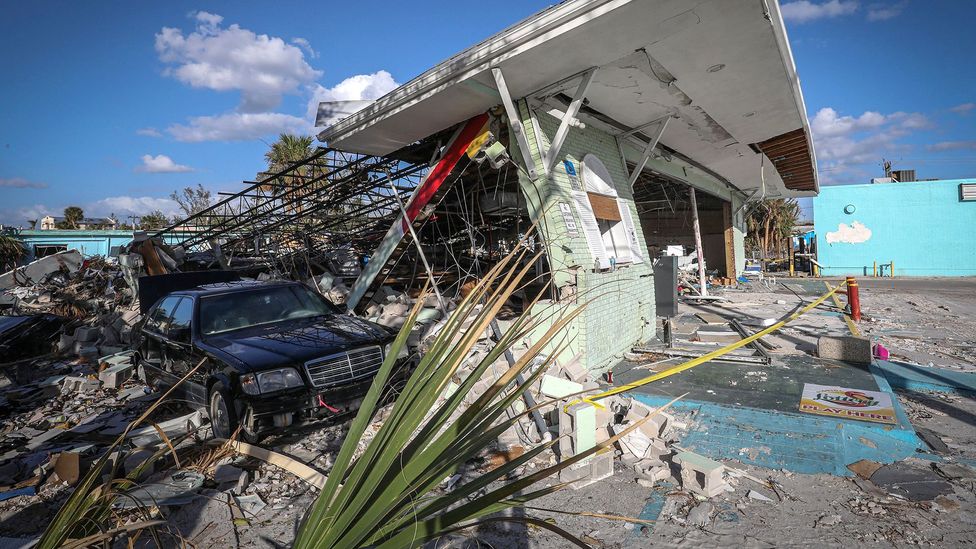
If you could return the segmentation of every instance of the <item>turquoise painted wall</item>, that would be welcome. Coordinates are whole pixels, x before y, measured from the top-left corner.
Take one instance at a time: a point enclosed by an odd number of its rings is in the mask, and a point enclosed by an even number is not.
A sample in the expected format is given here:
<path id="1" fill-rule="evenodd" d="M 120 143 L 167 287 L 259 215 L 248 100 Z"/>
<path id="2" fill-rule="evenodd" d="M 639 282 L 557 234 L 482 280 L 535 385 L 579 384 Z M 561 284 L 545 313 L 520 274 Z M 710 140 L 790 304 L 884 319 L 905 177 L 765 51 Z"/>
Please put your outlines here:
<path id="1" fill-rule="evenodd" d="M 27 250 L 28 254 L 26 261 L 33 261 L 35 246 L 58 245 L 63 245 L 70 249 L 78 250 L 86 257 L 100 256 L 107 257 L 114 247 L 125 245 L 132 241 L 132 231 L 110 230 L 22 230 L 14 236 L 22 242 Z M 164 241 L 170 244 L 178 243 L 184 239 L 183 235 L 171 236 L 164 236 Z"/>
<path id="2" fill-rule="evenodd" d="M 976 179 L 832 186 L 822 187 L 820 195 L 813 200 L 818 258 L 824 275 L 872 275 L 874 261 L 880 265 L 894 262 L 895 276 L 976 276 L 976 202 L 961 202 L 959 188 L 962 183 L 976 183 Z"/>

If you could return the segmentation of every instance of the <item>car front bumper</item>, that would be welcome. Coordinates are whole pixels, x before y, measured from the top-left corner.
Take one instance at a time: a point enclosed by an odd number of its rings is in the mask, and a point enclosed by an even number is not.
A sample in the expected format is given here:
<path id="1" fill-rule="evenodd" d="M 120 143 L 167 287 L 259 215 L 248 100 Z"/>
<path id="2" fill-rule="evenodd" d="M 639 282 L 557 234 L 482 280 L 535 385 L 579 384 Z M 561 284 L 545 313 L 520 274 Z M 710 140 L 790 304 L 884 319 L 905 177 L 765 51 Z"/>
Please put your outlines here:
<path id="1" fill-rule="evenodd" d="M 263 395 L 240 395 L 238 399 L 244 408 L 242 419 L 246 430 L 252 435 L 264 435 L 280 429 L 329 419 L 341 416 L 357 411 L 375 378 L 370 376 L 347 384 L 325 388 L 299 388 Z M 387 387 L 396 387 L 403 384 L 412 370 L 405 361 L 398 364 L 394 373 L 388 382 Z"/>

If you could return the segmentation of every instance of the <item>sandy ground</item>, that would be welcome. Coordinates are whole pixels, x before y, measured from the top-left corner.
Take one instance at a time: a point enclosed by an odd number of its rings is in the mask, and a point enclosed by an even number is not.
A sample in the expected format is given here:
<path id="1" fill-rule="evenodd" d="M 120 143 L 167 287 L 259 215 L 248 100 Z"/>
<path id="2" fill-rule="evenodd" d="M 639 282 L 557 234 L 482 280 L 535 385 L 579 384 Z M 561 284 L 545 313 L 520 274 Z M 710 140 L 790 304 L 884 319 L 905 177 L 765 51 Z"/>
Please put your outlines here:
<path id="1" fill-rule="evenodd" d="M 745 478 L 734 479 L 734 491 L 704 502 L 688 495 L 674 479 L 649 488 L 636 482 L 632 471 L 618 463 L 613 477 L 579 489 L 568 489 L 540 499 L 518 514 L 548 519 L 594 547 L 697 546 L 705 547 L 862 546 L 900 547 L 909 545 L 972 546 L 976 541 L 976 478 L 954 478 L 945 494 L 929 501 L 909 502 L 864 481 L 827 475 L 804 475 L 743 465 L 734 460 L 723 461 L 756 477 L 776 481 L 776 492 Z M 974 335 L 976 331 L 976 281 L 934 282 L 873 281 L 862 283 L 863 331 L 906 361 L 974 370 Z M 196 547 L 288 547 L 296 527 L 318 493 L 288 473 L 254 460 L 241 464 L 249 479 L 245 494 L 259 496 L 266 506 L 246 525 L 233 523 L 226 493 L 210 482 L 193 503 L 162 510 L 174 529 Z M 976 400 L 969 397 L 936 393 L 899 393 L 899 398 L 915 427 L 929 429 L 948 447 L 936 461 L 976 464 Z M 520 522 L 490 523 L 427 545 L 433 547 L 555 548 L 569 546 L 568 542 L 546 530 Z M 343 424 L 306 430 L 267 440 L 265 445 L 328 472 L 342 442 Z M 847 327 L 828 307 L 805 316 L 768 340 L 780 345 L 780 354 L 808 353 L 815 347 L 816 337 L 825 333 L 844 335 Z M 729 292 L 732 303 L 701 308 L 761 318 L 781 318 L 811 299 L 813 292 L 798 297 L 788 292 Z M 28 536 L 42 527 L 51 510 L 41 498 L 0 501 L 0 536 Z M 638 524 L 565 512 L 612 515 L 658 521 Z M 911 459 L 905 464 L 917 470 L 932 471 L 932 461 Z M 473 463 L 465 478 L 481 475 Z M 750 491 L 769 497 L 771 502 L 750 497 Z M 533 464 L 536 468 L 549 464 L 549 455 Z"/>

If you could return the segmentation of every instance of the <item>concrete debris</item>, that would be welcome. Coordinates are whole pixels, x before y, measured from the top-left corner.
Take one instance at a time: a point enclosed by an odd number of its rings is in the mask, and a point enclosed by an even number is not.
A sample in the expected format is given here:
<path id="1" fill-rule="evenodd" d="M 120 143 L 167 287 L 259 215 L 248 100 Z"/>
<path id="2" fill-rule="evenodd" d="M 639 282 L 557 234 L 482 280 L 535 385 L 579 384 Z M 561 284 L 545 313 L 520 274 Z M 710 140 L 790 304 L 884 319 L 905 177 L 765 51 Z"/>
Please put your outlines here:
<path id="1" fill-rule="evenodd" d="M 705 527 L 711 523 L 711 516 L 715 508 L 713 504 L 707 501 L 705 501 L 700 503 L 690 510 L 686 518 L 689 525 L 695 526 L 701 528 Z"/>
<path id="2" fill-rule="evenodd" d="M 197 492 L 203 485 L 205 478 L 203 474 L 193 471 L 181 470 L 167 474 L 156 481 L 142 484 L 134 488 L 115 500 L 115 506 L 122 509 L 132 509 L 138 507 L 160 507 L 166 505 L 182 505 L 188 503 L 197 497 Z"/>
<path id="3" fill-rule="evenodd" d="M 824 358 L 849 362 L 855 364 L 869 365 L 872 359 L 871 339 L 849 336 L 820 336 L 817 342 L 817 353 L 820 358 Z"/>

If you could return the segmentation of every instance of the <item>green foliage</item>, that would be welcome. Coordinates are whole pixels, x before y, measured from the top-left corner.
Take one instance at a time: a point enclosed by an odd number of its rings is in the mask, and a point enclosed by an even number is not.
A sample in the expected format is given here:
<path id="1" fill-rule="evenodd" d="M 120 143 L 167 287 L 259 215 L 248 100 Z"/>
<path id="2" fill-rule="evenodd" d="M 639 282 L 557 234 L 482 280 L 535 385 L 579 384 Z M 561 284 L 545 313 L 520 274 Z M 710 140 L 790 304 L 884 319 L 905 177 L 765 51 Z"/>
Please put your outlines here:
<path id="1" fill-rule="evenodd" d="M 760 253 L 762 258 L 770 258 L 774 253 L 778 256 L 782 253 L 784 241 L 792 235 L 792 231 L 799 221 L 800 209 L 796 200 L 792 199 L 763 200 L 759 205 L 754 208 L 746 220 L 747 227 L 746 246 L 748 250 Z"/>
<path id="2" fill-rule="evenodd" d="M 170 198 L 178 204 L 185 217 L 189 217 L 205 210 L 210 207 L 212 197 L 211 192 L 203 187 L 201 183 L 194 187 L 186 187 L 180 191 L 175 191 L 171 193 Z M 202 226 L 208 226 L 212 220 L 205 216 L 197 220 L 195 224 Z"/>
<path id="3" fill-rule="evenodd" d="M 289 166 L 306 158 L 312 154 L 313 150 L 313 138 L 310 136 L 299 136 L 282 133 L 276 142 L 271 145 L 270 149 L 266 152 L 264 156 L 268 166 L 268 171 L 273 173 L 281 171 Z"/>
<path id="4" fill-rule="evenodd" d="M 58 228 L 69 229 L 79 229 L 84 217 L 84 213 L 83 209 L 77 206 L 68 206 L 63 211 L 64 222 L 58 223 Z"/>
<path id="5" fill-rule="evenodd" d="M 357 460 L 352 457 L 380 401 L 381 394 L 394 368 L 394 359 L 405 344 L 424 299 L 420 299 L 400 332 L 351 425 L 322 492 L 304 520 L 293 545 L 294 549 L 375 547 L 380 548 L 417 547 L 434 538 L 481 522 L 501 520 L 531 522 L 536 519 L 493 516 L 567 486 L 563 483 L 525 493 L 528 488 L 563 469 L 605 450 L 639 425 L 640 421 L 612 438 L 555 465 L 498 486 L 511 473 L 557 443 L 559 439 L 533 447 L 518 458 L 448 492 L 438 491 L 438 486 L 491 443 L 497 436 L 536 409 L 556 403 L 550 400 L 509 419 L 504 412 L 522 395 L 514 382 L 519 374 L 527 373 L 526 386 L 538 380 L 547 368 L 529 369 L 544 348 L 550 351 L 544 362 L 548 364 L 564 347 L 563 330 L 583 309 L 562 310 L 545 334 L 469 407 L 462 409 L 463 400 L 508 347 L 539 326 L 541 321 L 523 313 L 473 371 L 441 405 L 436 402 L 508 298 L 519 288 L 535 259 L 514 252 L 490 271 L 473 291 L 461 301 L 418 364 L 381 427 Z M 586 545 L 556 527 L 550 529 L 582 547 Z M 529 311 L 536 300 L 524 308 Z"/>
<path id="6" fill-rule="evenodd" d="M 157 209 L 141 217 L 139 223 L 141 230 L 152 230 L 166 228 L 169 224 L 169 220 L 163 212 Z"/>
<path id="7" fill-rule="evenodd" d="M 133 524 L 112 526 L 118 517 L 112 509 L 117 498 L 125 496 L 125 491 L 135 486 L 138 478 L 147 471 L 171 449 L 165 446 L 139 464 L 127 476 L 119 476 L 119 469 L 126 458 L 121 453 L 121 448 L 129 432 L 146 421 L 160 405 L 204 364 L 205 358 L 188 372 L 141 415 L 127 426 L 124 432 L 110 445 L 106 451 L 91 467 L 48 525 L 35 547 L 43 549 L 92 547 L 100 543 L 109 548 L 112 540 L 120 534 L 163 525 L 163 521 L 153 520 L 152 509 L 140 508 L 141 520 Z"/>
<path id="8" fill-rule="evenodd" d="M 25 256 L 26 251 L 22 243 L 17 239 L 10 235 L 4 234 L 0 234 L 0 272 L 5 272 L 16 267 L 19 262 Z"/>

